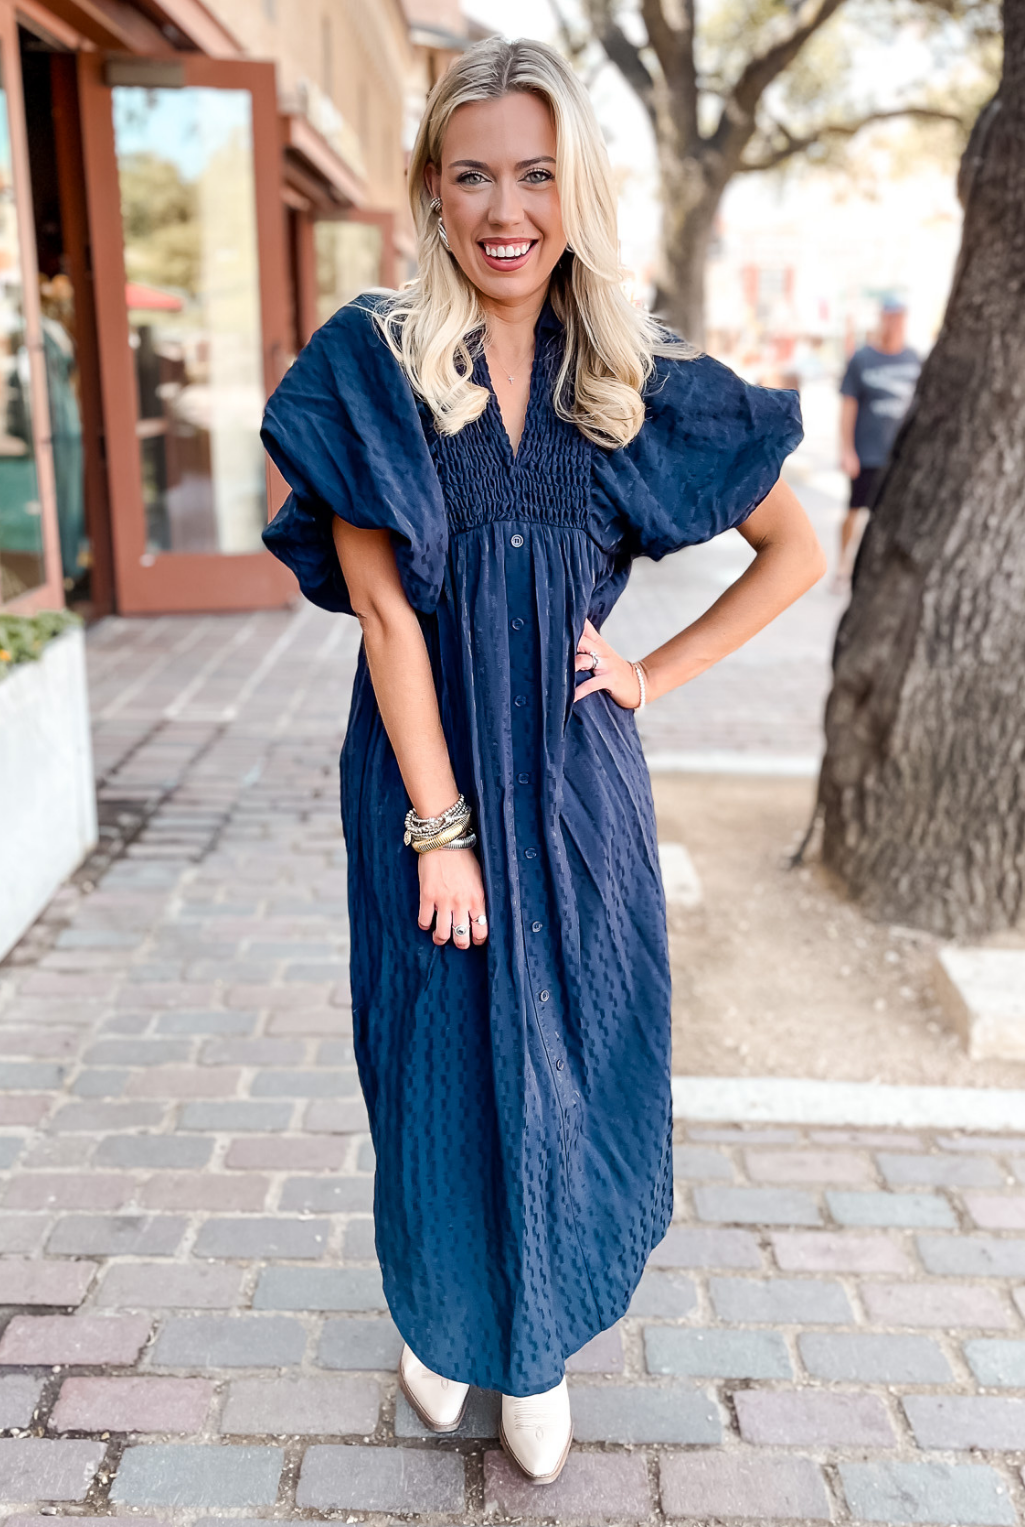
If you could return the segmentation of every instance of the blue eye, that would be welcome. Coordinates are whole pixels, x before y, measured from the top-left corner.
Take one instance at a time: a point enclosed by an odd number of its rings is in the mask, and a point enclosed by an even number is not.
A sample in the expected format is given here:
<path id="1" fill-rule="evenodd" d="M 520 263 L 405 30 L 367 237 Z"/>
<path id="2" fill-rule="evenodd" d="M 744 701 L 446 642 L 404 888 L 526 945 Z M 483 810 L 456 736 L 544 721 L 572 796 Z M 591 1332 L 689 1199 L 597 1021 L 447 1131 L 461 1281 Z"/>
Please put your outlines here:
<path id="1" fill-rule="evenodd" d="M 554 177 L 550 171 L 539 169 L 531 170 L 526 177 L 527 181 L 536 184 L 552 181 Z M 539 180 L 534 178 L 539 176 Z"/>
<path id="2" fill-rule="evenodd" d="M 484 178 L 478 171 L 466 171 L 459 175 L 457 183 L 462 184 L 468 184 L 481 182 Z"/>

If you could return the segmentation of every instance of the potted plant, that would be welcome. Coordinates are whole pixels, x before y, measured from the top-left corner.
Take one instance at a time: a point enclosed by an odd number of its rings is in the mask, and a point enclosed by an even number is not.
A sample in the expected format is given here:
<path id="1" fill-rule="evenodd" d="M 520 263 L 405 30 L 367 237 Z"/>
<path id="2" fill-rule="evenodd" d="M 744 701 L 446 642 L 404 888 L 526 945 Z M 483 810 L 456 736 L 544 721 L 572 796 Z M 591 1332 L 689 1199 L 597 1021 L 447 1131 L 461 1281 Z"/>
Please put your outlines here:
<path id="1" fill-rule="evenodd" d="M 0 933 L 0 959 L 10 950 L 48 903 L 60 885 L 97 843 L 97 824 L 82 623 L 68 612 L 58 611 L 28 617 L 0 614 Z"/>

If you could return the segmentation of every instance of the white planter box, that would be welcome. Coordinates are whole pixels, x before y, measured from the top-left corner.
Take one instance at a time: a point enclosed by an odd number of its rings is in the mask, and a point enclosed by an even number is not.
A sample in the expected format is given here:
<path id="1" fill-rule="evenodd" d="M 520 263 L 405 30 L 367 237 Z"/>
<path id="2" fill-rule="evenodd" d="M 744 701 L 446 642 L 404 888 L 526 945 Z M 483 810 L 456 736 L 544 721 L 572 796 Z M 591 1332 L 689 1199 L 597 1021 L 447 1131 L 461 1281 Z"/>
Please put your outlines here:
<path id="1" fill-rule="evenodd" d="M 16 666 L 0 684 L 0 959 L 12 948 L 49 902 L 58 888 L 98 841 L 83 633 L 74 627 L 49 643 L 39 661 Z"/>

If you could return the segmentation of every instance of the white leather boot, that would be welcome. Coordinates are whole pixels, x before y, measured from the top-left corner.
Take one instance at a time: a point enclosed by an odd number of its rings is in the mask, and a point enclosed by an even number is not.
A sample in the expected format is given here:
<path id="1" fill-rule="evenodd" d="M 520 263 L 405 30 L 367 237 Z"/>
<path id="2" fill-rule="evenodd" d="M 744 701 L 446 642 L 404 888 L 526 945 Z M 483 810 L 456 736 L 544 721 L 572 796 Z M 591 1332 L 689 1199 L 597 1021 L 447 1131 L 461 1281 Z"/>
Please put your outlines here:
<path id="1" fill-rule="evenodd" d="M 443 1378 L 425 1366 L 408 1345 L 404 1344 L 400 1357 L 398 1375 L 400 1386 L 410 1404 L 424 1424 L 434 1432 L 445 1433 L 455 1431 L 461 1423 L 470 1385 Z"/>
<path id="2" fill-rule="evenodd" d="M 502 1396 L 500 1442 L 528 1479 L 537 1484 L 551 1483 L 558 1478 L 569 1454 L 573 1432 L 567 1383 L 565 1375 L 558 1385 L 543 1394 L 526 1397 Z"/>

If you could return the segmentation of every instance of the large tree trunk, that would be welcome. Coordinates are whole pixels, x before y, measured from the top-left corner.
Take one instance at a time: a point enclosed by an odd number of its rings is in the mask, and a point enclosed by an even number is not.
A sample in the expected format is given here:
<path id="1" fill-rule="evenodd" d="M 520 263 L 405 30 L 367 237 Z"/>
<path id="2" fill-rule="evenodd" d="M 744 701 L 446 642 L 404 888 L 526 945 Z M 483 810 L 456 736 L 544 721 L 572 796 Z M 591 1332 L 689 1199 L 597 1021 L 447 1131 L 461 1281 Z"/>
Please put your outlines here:
<path id="1" fill-rule="evenodd" d="M 1012 924 L 1021 913 L 1025 883 L 1025 2 L 1006 0 L 1004 78 L 971 175 L 960 258 L 942 332 L 923 370 L 914 404 L 901 432 L 856 569 L 852 602 L 841 623 L 834 658 L 834 685 L 826 709 L 827 748 L 818 789 L 824 813 L 824 860 L 871 916 L 952 936 L 977 936 Z"/>
<path id="2" fill-rule="evenodd" d="M 679 156 L 672 143 L 660 145 L 661 199 L 663 209 L 662 246 L 665 270 L 656 305 L 659 313 L 676 331 L 695 344 L 703 346 L 705 335 L 705 278 L 709 244 L 723 189 L 710 182 L 702 165 L 696 157 Z"/>

